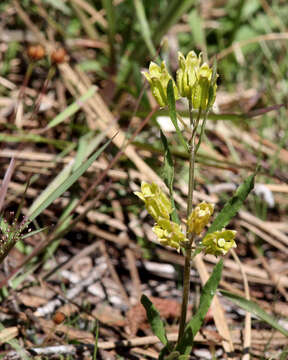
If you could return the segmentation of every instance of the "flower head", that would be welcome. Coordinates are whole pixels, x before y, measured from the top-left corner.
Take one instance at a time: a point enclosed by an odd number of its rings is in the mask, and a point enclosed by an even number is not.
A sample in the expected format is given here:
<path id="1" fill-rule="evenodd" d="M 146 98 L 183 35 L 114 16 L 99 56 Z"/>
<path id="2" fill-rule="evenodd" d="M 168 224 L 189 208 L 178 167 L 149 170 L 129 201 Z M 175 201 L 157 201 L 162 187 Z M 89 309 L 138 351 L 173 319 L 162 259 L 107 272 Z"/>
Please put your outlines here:
<path id="1" fill-rule="evenodd" d="M 216 231 L 212 233 L 205 236 L 202 242 L 203 248 L 204 246 L 204 250 L 207 254 L 211 254 L 216 256 L 221 255 L 225 255 L 231 248 L 235 248 L 236 246 L 235 240 L 234 240 L 236 235 L 236 231 L 232 230 L 227 230 L 224 228 L 220 231 Z"/>
<path id="2" fill-rule="evenodd" d="M 208 223 L 213 213 L 214 209 L 214 205 L 204 202 L 202 202 L 193 210 L 189 216 L 187 221 L 188 231 L 190 233 L 194 233 L 198 236 L 203 230 Z"/>
<path id="3" fill-rule="evenodd" d="M 170 79 L 171 79 L 173 83 L 174 92 L 175 100 L 179 99 L 178 91 L 175 83 L 168 71 L 166 67 L 164 60 L 159 67 L 155 62 L 151 62 L 149 68 L 149 72 L 142 72 L 142 73 L 148 81 L 151 87 L 152 93 L 158 103 L 161 107 L 165 107 L 167 104 L 167 86 Z"/>
<path id="4" fill-rule="evenodd" d="M 134 194 L 140 198 L 145 204 L 145 206 L 149 214 L 153 217 L 156 222 L 161 218 L 169 220 L 172 212 L 172 207 L 171 202 L 157 184 L 154 183 L 150 184 L 143 182 L 141 184 L 141 192 L 134 192 Z"/>

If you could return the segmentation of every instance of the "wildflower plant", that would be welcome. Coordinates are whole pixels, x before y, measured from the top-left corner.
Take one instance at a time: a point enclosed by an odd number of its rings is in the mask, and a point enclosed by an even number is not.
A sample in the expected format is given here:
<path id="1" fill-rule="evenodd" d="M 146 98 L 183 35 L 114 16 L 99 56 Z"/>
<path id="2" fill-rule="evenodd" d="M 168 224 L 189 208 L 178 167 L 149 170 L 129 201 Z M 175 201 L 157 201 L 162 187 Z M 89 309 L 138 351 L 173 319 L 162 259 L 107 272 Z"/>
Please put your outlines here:
<path id="1" fill-rule="evenodd" d="M 213 222 L 214 204 L 203 202 L 194 206 L 193 201 L 193 194 L 195 186 L 195 168 L 196 156 L 203 138 L 207 116 L 216 99 L 217 81 L 216 60 L 212 67 L 202 61 L 202 54 L 197 56 L 194 51 L 190 51 L 186 57 L 182 53 L 178 53 L 179 68 L 176 73 L 176 81 L 172 78 L 164 62 L 159 66 L 152 62 L 149 67 L 149 72 L 143 73 L 150 85 L 152 93 L 160 107 L 168 107 L 170 117 L 181 143 L 189 154 L 189 169 L 188 194 L 186 220 L 182 221 L 187 225 L 185 231 L 179 219 L 173 196 L 174 167 L 167 139 L 161 131 L 161 139 L 165 150 L 164 169 L 164 180 L 169 191 L 169 199 L 164 192 L 164 189 L 154 183 L 141 182 L 141 192 L 134 192 L 144 203 L 148 213 L 152 216 L 155 222 L 153 229 L 161 245 L 171 247 L 182 253 L 185 259 L 183 278 L 183 291 L 178 340 L 175 346 L 168 342 L 164 326 L 156 309 L 149 299 L 143 295 L 141 300 L 146 310 L 148 319 L 153 331 L 165 346 L 160 353 L 159 359 L 188 359 L 192 349 L 193 339 L 200 328 L 205 315 L 208 310 L 221 278 L 223 263 L 222 257 L 215 267 L 210 278 L 204 287 L 198 310 L 190 321 L 186 323 L 187 308 L 190 289 L 190 278 L 191 262 L 194 257 L 201 252 L 214 255 L 218 257 L 223 256 L 231 249 L 236 247 L 236 231 L 225 228 L 239 209 L 254 186 L 254 174 L 248 177 L 224 207 Z M 187 100 L 190 120 L 190 133 L 187 140 L 180 130 L 176 119 L 183 121 L 176 110 L 175 101 L 181 98 Z"/>

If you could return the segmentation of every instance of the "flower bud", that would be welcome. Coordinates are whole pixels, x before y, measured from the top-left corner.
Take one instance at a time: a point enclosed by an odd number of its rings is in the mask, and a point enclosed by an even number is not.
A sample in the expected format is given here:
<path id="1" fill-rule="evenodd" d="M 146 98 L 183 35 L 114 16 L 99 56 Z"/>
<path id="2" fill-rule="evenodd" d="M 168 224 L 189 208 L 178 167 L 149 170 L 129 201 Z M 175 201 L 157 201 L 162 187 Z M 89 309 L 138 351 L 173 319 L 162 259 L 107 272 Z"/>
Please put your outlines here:
<path id="1" fill-rule="evenodd" d="M 54 50 L 51 55 L 51 62 L 55 64 L 60 64 L 66 61 L 66 55 L 67 55 L 65 50 L 63 49 L 65 48 L 61 48 Z"/>
<path id="2" fill-rule="evenodd" d="M 52 319 L 54 323 L 58 325 L 62 323 L 65 319 L 65 314 L 63 312 L 59 311 L 58 311 L 52 316 L 54 317 Z"/>
<path id="3" fill-rule="evenodd" d="M 189 216 L 187 221 L 188 231 L 190 233 L 194 233 L 198 236 L 203 230 L 208 223 L 213 213 L 214 209 L 214 205 L 208 203 L 202 202 L 193 210 Z"/>
<path id="4" fill-rule="evenodd" d="M 156 222 L 161 218 L 170 220 L 170 215 L 172 212 L 172 207 L 171 202 L 157 184 L 154 183 L 150 184 L 143 182 L 141 184 L 141 192 L 134 192 L 134 194 L 140 198 L 145 204 L 146 209 L 151 216 L 153 217 Z"/>
<path id="5" fill-rule="evenodd" d="M 30 45 L 27 50 L 27 53 L 30 59 L 34 61 L 37 61 L 42 59 L 45 55 L 45 50 L 43 46 L 39 44 L 37 45 Z"/>
<path id="6" fill-rule="evenodd" d="M 161 107 L 165 107 L 167 104 L 167 86 L 170 79 L 171 79 L 173 83 L 174 92 L 175 100 L 179 99 L 178 91 L 175 83 L 168 71 L 165 65 L 164 60 L 161 64 L 161 67 L 151 61 L 149 68 L 149 72 L 142 72 L 142 73 L 148 81 L 151 87 L 152 94 L 158 103 Z"/>
<path id="7" fill-rule="evenodd" d="M 236 235 L 236 231 L 232 230 L 227 230 L 224 228 L 220 231 L 216 231 L 212 233 L 205 236 L 202 242 L 202 244 L 204 248 L 205 253 L 214 255 L 216 256 L 221 255 L 225 255 L 231 248 L 235 248 L 236 244 L 234 239 Z"/>
<path id="8" fill-rule="evenodd" d="M 187 241 L 184 234 L 182 233 L 180 225 L 172 221 L 165 219 L 160 219 L 158 223 L 154 226 L 152 230 L 156 234 L 161 245 L 165 246 L 169 246 L 178 250 L 179 252 L 180 248 L 180 247 L 183 242 Z"/>

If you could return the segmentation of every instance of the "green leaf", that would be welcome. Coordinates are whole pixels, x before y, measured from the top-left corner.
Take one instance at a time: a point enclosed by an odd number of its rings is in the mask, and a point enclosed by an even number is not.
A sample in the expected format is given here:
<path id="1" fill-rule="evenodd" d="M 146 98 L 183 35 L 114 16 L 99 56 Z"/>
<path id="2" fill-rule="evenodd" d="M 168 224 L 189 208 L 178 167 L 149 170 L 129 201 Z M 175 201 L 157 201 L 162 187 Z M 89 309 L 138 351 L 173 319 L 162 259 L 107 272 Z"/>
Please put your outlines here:
<path id="1" fill-rule="evenodd" d="M 206 40 L 205 33 L 204 31 L 202 18 L 198 10 L 199 9 L 193 9 L 190 13 L 188 17 L 188 21 L 191 31 L 191 33 L 194 39 L 195 43 L 195 45 L 200 46 L 203 48 L 206 46 Z"/>
<path id="2" fill-rule="evenodd" d="M 69 16 L 70 14 L 71 16 L 71 9 L 65 4 L 66 3 L 61 1 L 55 0 L 44 0 L 44 2 L 45 2 L 53 7 L 58 10 L 60 10 L 64 14 Z"/>
<path id="3" fill-rule="evenodd" d="M 44 143 L 51 144 L 57 148 L 61 149 L 66 149 L 71 143 L 65 140 L 56 139 L 45 137 L 35 134 L 28 134 L 22 133 L 18 135 L 16 135 L 5 133 L 1 133 L 0 136 L 0 142 L 9 142 L 14 143 L 21 142 L 25 142 L 32 143 L 30 142 L 40 143 Z"/>
<path id="4" fill-rule="evenodd" d="M 182 144 L 188 153 L 188 146 L 186 141 L 178 125 L 177 118 L 175 100 L 174 89 L 172 80 L 169 80 L 167 87 L 167 98 L 169 110 L 169 115 L 174 126 L 178 136 Z"/>
<path id="5" fill-rule="evenodd" d="M 93 360 L 97 360 L 97 353 L 98 347 L 99 331 L 99 323 L 97 319 L 96 322 L 95 337 L 95 341 L 93 355 Z"/>
<path id="6" fill-rule="evenodd" d="M 275 318 L 267 313 L 262 309 L 260 307 L 258 304 L 252 301 L 248 300 L 241 296 L 237 295 L 225 290 L 220 290 L 220 293 L 224 296 L 243 309 L 253 314 L 263 321 L 265 322 L 280 332 L 284 335 L 288 337 L 288 331 L 281 326 Z"/>
<path id="7" fill-rule="evenodd" d="M 108 26 L 106 28 L 107 33 L 110 47 L 110 57 L 113 63 L 116 55 L 115 46 L 115 39 L 117 21 L 116 20 L 116 12 L 117 10 L 116 5 L 113 4 L 113 0 L 102 0 L 102 6 L 106 13 L 106 18 L 108 22 Z"/>
<path id="8" fill-rule="evenodd" d="M 137 17 L 140 25 L 140 33 L 143 37 L 145 43 L 150 53 L 151 57 L 155 57 L 156 55 L 156 50 L 153 44 L 153 43 L 151 35 L 150 28 L 145 12 L 145 8 L 144 8 L 142 0 L 134 0 L 134 4 L 136 12 Z"/>
<path id="9" fill-rule="evenodd" d="M 74 171 L 83 163 L 84 159 L 91 155 L 98 147 L 99 145 L 103 140 L 106 134 L 102 133 L 101 133 L 95 136 L 94 132 L 89 132 L 79 138 L 78 147 L 76 156 L 75 161 L 73 167 L 73 171 Z"/>
<path id="10" fill-rule="evenodd" d="M 254 174 L 249 176 L 239 187 L 236 191 L 235 195 L 227 202 L 222 210 L 218 215 L 214 221 L 209 228 L 206 234 L 221 230 L 221 229 L 227 225 L 230 221 L 237 213 L 241 207 L 247 197 L 254 186 L 254 181 L 256 174 L 255 172 Z"/>
<path id="11" fill-rule="evenodd" d="M 173 351 L 173 352 L 169 354 L 169 355 L 164 358 L 166 360 L 178 360 L 180 355 L 178 351 Z M 160 360 L 164 357 L 161 358 L 159 357 Z"/>
<path id="12" fill-rule="evenodd" d="M 49 129 L 59 124 L 75 113 L 80 109 L 84 102 L 85 102 L 89 99 L 95 94 L 96 90 L 96 86 L 91 86 L 86 93 L 77 100 L 54 118 L 55 119 L 51 120 L 47 126 Z"/>
<path id="13" fill-rule="evenodd" d="M 196 313 L 188 323 L 186 327 L 184 332 L 183 337 L 179 343 L 176 348 L 181 354 L 189 355 L 191 352 L 194 338 L 198 332 L 202 324 L 211 304 L 213 298 L 216 292 L 218 285 L 220 281 L 223 267 L 223 259 L 221 259 L 214 268 L 212 273 L 210 277 L 204 286 L 201 294 L 199 307 Z"/>
<path id="14" fill-rule="evenodd" d="M 154 334 L 158 337 L 162 344 L 167 345 L 168 341 L 163 321 L 161 320 L 160 315 L 158 311 L 151 301 L 150 301 L 148 297 L 144 295 L 142 295 L 141 300 L 142 305 L 144 306 L 149 323 Z"/>
<path id="15" fill-rule="evenodd" d="M 173 25 L 177 23 L 182 16 L 188 12 L 191 7 L 195 4 L 195 0 L 181 0 L 183 1 L 175 0 L 170 0 L 166 10 L 158 23 L 158 25 L 154 31 L 153 36 L 154 44 L 158 45 L 160 41 L 161 41 L 163 37 Z"/>
<path id="16" fill-rule="evenodd" d="M 47 226 L 27 233 L 25 235 L 21 235 L 21 240 L 23 240 L 27 238 L 31 237 L 49 228 L 47 227 L 49 226 Z"/>
<path id="17" fill-rule="evenodd" d="M 180 224 L 180 221 L 178 216 L 176 207 L 173 194 L 174 168 L 172 157 L 167 140 L 165 136 L 161 130 L 160 129 L 160 133 L 162 144 L 164 148 L 164 157 L 163 176 L 162 174 L 163 179 L 169 190 L 171 203 L 172 205 L 173 211 L 171 215 L 172 221 L 176 222 L 176 223 Z"/>
<path id="18" fill-rule="evenodd" d="M 67 178 L 62 182 L 60 182 L 53 192 L 50 193 L 48 197 L 47 197 L 36 207 L 32 203 L 32 207 L 28 211 L 28 216 L 29 221 L 32 221 L 42 212 L 55 200 L 59 197 L 74 183 L 78 180 L 78 179 L 91 165 L 100 155 L 110 143 L 111 139 L 105 143 L 101 148 L 86 161 L 79 167 Z"/>
<path id="19" fill-rule="evenodd" d="M 163 178 L 165 183 L 169 189 L 173 189 L 174 173 L 174 167 L 172 158 L 168 143 L 166 138 L 164 134 L 160 128 L 160 135 L 162 144 L 164 148 L 164 157 L 163 174 Z"/>

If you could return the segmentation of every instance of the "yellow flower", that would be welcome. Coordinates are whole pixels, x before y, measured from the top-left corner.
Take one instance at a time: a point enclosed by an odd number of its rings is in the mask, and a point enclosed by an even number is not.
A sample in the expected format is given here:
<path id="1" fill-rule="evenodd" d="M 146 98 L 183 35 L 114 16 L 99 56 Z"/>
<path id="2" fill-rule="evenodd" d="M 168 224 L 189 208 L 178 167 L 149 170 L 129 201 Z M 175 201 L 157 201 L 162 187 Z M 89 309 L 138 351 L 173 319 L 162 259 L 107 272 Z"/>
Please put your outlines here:
<path id="1" fill-rule="evenodd" d="M 213 213 L 214 209 L 214 205 L 208 203 L 202 202 L 193 210 L 189 216 L 187 221 L 188 231 L 190 233 L 194 233 L 198 236 L 203 230 L 208 223 Z"/>
<path id="2" fill-rule="evenodd" d="M 186 57 L 180 52 L 178 54 L 179 68 L 177 71 L 177 85 L 179 92 L 182 96 L 187 98 L 191 102 L 194 109 L 200 109 L 205 110 L 213 105 L 216 97 L 216 92 L 217 86 L 216 82 L 217 78 L 217 73 L 213 80 L 212 75 L 213 71 L 206 62 L 201 65 L 202 59 L 200 53 L 198 58 L 194 51 L 190 51 Z"/>
<path id="3" fill-rule="evenodd" d="M 140 198 L 145 204 L 146 209 L 151 216 L 152 216 L 157 223 L 159 219 L 165 219 L 169 220 L 172 212 L 172 207 L 171 202 L 157 184 L 154 183 L 150 184 L 143 182 L 141 184 L 141 192 L 134 192 L 134 194 Z"/>
<path id="4" fill-rule="evenodd" d="M 165 219 L 160 219 L 158 223 L 154 226 L 152 230 L 156 234 L 161 245 L 165 246 L 169 246 L 175 248 L 178 252 L 180 249 L 180 247 L 183 242 L 187 241 L 184 234 L 182 233 L 180 225 L 172 221 Z"/>
<path id="5" fill-rule="evenodd" d="M 164 61 L 163 61 L 160 66 L 151 61 L 149 68 L 149 72 L 142 72 L 142 73 L 148 81 L 151 87 L 152 93 L 158 103 L 161 107 L 165 107 L 167 104 L 167 86 L 170 79 L 173 81 L 174 95 L 176 100 L 179 99 L 178 91 L 175 83 L 170 74 L 169 74 Z"/>
<path id="6" fill-rule="evenodd" d="M 220 231 L 216 231 L 212 233 L 205 236 L 202 242 L 203 248 L 204 246 L 204 250 L 207 254 L 211 254 L 216 256 L 221 255 L 225 255 L 231 248 L 235 248 L 236 246 L 235 240 L 234 240 L 236 235 L 236 231 L 232 230 L 227 230 L 224 228 Z"/>

